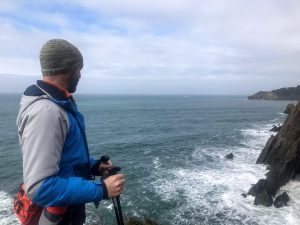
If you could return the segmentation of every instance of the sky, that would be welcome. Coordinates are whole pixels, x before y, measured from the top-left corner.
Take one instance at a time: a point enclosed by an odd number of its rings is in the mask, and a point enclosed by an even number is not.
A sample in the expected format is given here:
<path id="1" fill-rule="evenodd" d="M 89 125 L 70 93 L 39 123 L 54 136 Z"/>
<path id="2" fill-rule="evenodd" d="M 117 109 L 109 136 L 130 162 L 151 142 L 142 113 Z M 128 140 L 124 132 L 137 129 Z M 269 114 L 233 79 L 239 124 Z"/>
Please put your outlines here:
<path id="1" fill-rule="evenodd" d="M 79 48 L 84 58 L 84 66 L 77 93 L 124 94 L 163 94 L 196 95 L 249 95 L 261 90 L 271 90 L 283 87 L 300 85 L 300 0 L 294 0 L 137 0 L 30 0 L 0 0 L 0 93 L 13 92 L 20 93 L 30 84 L 41 78 L 39 59 L 40 48 L 48 39 L 59 38 L 68 40 Z"/>

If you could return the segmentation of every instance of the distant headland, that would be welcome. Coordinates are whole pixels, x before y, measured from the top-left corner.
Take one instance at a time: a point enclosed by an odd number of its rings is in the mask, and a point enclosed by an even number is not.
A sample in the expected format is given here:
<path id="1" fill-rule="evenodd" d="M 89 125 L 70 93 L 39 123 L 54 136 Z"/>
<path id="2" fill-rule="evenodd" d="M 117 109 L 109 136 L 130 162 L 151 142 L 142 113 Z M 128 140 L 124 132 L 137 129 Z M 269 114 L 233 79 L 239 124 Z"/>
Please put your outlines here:
<path id="1" fill-rule="evenodd" d="M 293 101 L 300 100 L 300 85 L 299 85 L 296 87 L 280 88 L 280 89 L 269 91 L 262 91 L 258 92 L 253 95 L 248 96 L 248 99 L 251 100 L 293 100 Z"/>

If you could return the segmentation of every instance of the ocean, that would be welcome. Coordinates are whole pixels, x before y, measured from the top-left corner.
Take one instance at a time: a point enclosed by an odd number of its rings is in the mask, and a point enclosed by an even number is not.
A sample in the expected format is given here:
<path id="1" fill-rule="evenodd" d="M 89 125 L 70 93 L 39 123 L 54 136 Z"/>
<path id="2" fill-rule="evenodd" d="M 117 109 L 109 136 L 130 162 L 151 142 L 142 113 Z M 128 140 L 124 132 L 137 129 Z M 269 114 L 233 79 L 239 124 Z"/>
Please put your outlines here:
<path id="1" fill-rule="evenodd" d="M 282 208 L 253 206 L 253 197 L 244 198 L 241 194 L 248 191 L 252 184 L 265 177 L 266 167 L 255 163 L 268 138 L 274 133 L 269 131 L 273 125 L 282 124 L 286 116 L 283 112 L 289 101 L 265 101 L 247 100 L 245 96 L 121 96 L 99 95 L 75 95 L 79 109 L 85 116 L 87 134 L 91 156 L 98 158 L 104 154 L 109 154 L 114 164 L 122 167 L 122 171 L 126 176 L 126 188 L 121 197 L 121 201 L 124 217 L 144 217 L 152 219 L 161 225 L 270 225 L 293 225 L 300 224 L 300 182 L 293 181 L 281 188 L 280 192 L 286 190 L 291 199 L 287 207 Z M 0 94 L 0 225 L 19 224 L 12 212 L 12 198 L 22 180 L 22 162 L 15 122 L 19 106 L 20 95 Z M 93 204 L 87 204 L 87 224 L 102 224 L 111 225 L 116 224 L 111 201 L 103 201 L 96 210 Z M 229 153 L 234 153 L 234 160 L 225 160 L 224 156 Z"/>

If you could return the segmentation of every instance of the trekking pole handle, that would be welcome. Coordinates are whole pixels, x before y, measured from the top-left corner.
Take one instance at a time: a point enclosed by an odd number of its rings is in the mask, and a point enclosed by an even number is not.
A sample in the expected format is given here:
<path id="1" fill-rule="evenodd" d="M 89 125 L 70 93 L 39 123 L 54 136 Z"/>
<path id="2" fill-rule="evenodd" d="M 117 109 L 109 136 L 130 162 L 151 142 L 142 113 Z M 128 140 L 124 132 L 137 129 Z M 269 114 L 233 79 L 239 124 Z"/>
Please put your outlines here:
<path id="1" fill-rule="evenodd" d="M 114 175 L 116 175 L 120 170 L 121 172 L 121 167 L 117 166 L 112 166 L 112 168 L 108 170 L 108 177 Z"/>
<path id="2" fill-rule="evenodd" d="M 104 176 L 102 177 L 102 181 L 103 180 L 109 177 L 109 176 L 116 175 L 120 170 L 121 172 L 121 167 L 117 166 L 113 166 L 107 171 L 108 173 Z"/>

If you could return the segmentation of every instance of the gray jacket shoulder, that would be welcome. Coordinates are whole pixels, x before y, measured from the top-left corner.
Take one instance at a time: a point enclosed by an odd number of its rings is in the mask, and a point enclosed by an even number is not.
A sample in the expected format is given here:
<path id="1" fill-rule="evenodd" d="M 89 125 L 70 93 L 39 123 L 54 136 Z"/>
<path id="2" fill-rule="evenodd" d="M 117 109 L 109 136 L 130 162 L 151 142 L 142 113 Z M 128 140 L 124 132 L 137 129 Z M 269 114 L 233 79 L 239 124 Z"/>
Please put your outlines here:
<path id="1" fill-rule="evenodd" d="M 19 113 L 17 119 L 17 123 L 19 139 L 22 151 L 23 161 L 23 178 L 26 192 L 31 197 L 46 178 L 56 174 L 59 170 L 59 164 L 63 148 L 69 129 L 69 121 L 67 113 L 62 108 L 45 96 L 34 97 L 32 96 L 23 96 L 21 100 Z"/>
<path id="2" fill-rule="evenodd" d="M 60 119 L 66 126 L 62 127 L 64 132 L 62 133 L 66 133 L 69 128 L 69 121 L 68 116 L 64 109 L 63 109 L 52 101 L 45 95 L 37 97 L 33 96 L 22 96 L 22 98 L 20 104 L 20 109 L 17 118 L 16 124 L 18 128 L 19 134 L 19 136 L 21 131 L 22 133 L 22 128 L 24 128 L 21 124 L 25 125 L 27 121 L 30 117 L 34 117 L 41 113 L 48 114 L 49 119 L 54 118 Z M 41 121 L 39 121 L 42 125 L 44 121 L 40 120 Z M 46 118 L 44 119 L 47 119 L 47 115 Z"/>

